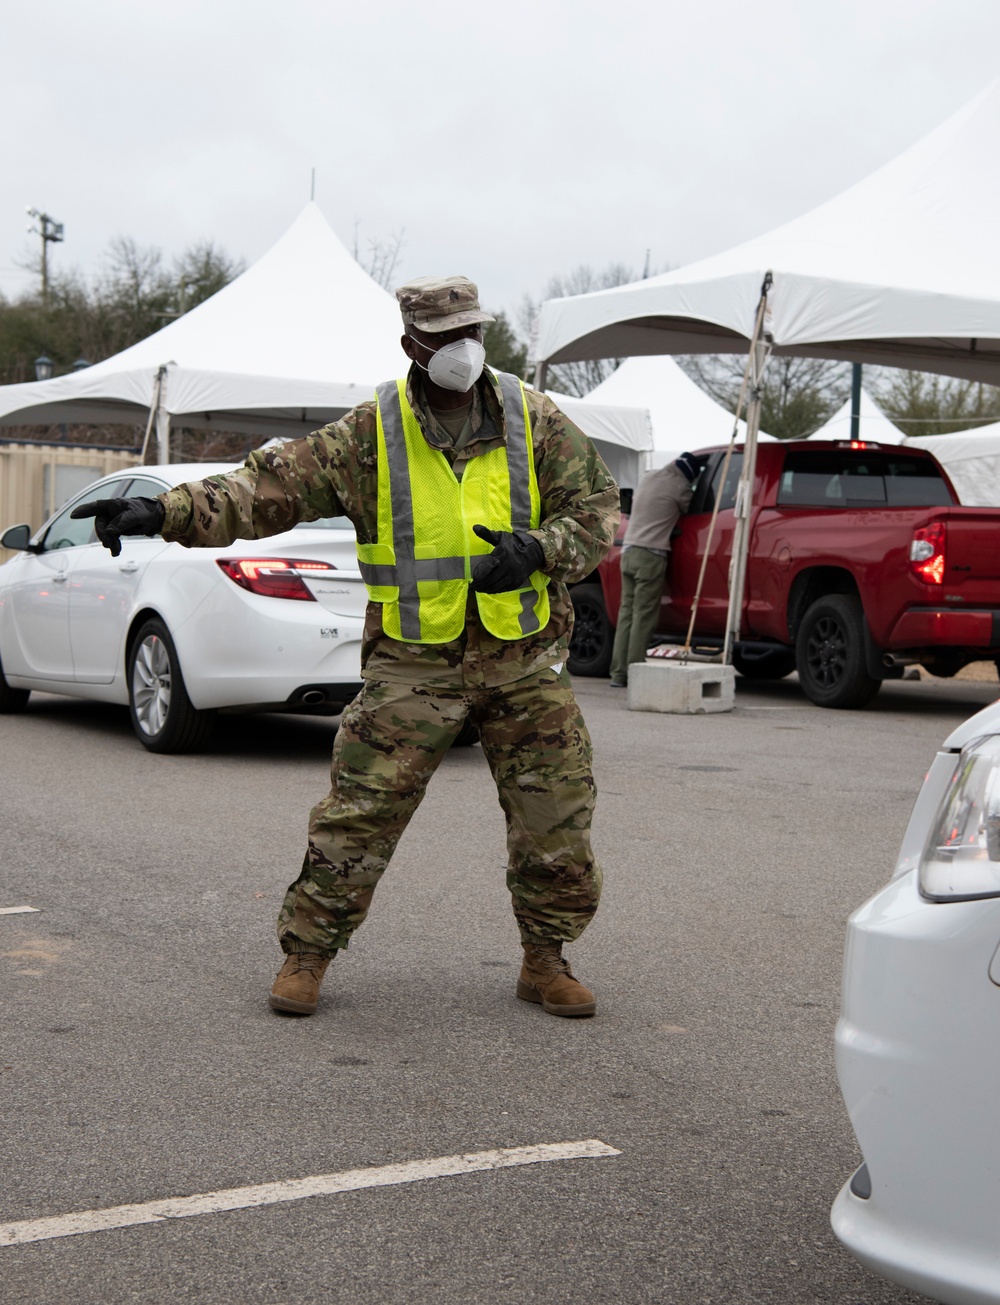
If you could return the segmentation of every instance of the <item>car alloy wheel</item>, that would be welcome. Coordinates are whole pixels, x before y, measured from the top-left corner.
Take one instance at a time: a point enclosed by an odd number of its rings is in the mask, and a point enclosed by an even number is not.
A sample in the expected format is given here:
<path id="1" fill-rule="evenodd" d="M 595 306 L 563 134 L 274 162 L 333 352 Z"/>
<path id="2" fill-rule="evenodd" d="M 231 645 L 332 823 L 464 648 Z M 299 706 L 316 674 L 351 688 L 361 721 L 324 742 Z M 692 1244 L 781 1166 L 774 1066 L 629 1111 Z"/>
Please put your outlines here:
<path id="1" fill-rule="evenodd" d="M 145 637 L 137 647 L 132 672 L 132 693 L 136 722 L 143 733 L 154 736 L 161 732 L 168 718 L 171 692 L 171 663 L 162 640 L 157 634 L 151 633 Z"/>
<path id="2" fill-rule="evenodd" d="M 214 724 L 216 712 L 195 709 L 188 697 L 175 647 L 165 624 L 156 617 L 146 621 L 136 632 L 130 646 L 128 662 L 128 681 L 131 715 L 135 734 L 148 750 L 160 753 L 178 753 L 195 751 L 206 741 Z"/>
<path id="3" fill-rule="evenodd" d="M 807 643 L 807 655 L 810 672 L 816 684 L 825 689 L 834 689 L 844 677 L 847 663 L 848 643 L 843 627 L 835 617 L 825 616 L 814 622 Z"/>

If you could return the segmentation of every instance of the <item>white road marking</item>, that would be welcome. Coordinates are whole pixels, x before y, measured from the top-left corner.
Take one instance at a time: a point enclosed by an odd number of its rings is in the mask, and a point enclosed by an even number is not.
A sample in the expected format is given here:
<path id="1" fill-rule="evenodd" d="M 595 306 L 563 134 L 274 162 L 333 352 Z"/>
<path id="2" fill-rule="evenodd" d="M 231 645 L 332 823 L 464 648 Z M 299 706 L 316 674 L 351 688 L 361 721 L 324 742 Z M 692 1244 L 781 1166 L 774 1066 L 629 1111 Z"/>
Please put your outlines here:
<path id="1" fill-rule="evenodd" d="M 4 907 L 0 907 L 0 915 L 10 915 L 24 913 L 38 913 L 40 908 L 35 908 L 28 905 L 19 905 L 21 906 Z"/>
<path id="2" fill-rule="evenodd" d="M 596 1139 L 582 1141 L 507 1148 L 334 1173 L 135 1204 L 0 1225 L 0 1248 L 103 1230 L 291 1201 L 312 1197 L 544 1162 L 619 1155 L 620 1151 Z"/>

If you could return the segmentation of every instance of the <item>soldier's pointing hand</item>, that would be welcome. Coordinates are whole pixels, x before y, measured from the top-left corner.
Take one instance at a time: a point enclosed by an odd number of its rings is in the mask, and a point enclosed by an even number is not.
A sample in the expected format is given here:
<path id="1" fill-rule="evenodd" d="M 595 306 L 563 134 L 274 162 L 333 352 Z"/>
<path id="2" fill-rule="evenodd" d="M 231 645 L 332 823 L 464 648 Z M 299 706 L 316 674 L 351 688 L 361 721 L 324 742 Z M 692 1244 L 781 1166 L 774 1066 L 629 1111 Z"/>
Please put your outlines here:
<path id="1" fill-rule="evenodd" d="M 116 557 L 121 553 L 121 535 L 154 535 L 159 533 L 164 523 L 165 513 L 163 505 L 156 499 L 140 497 L 93 500 L 79 505 L 71 511 L 70 516 L 75 519 L 94 517 L 96 534 L 101 543 Z"/>
<path id="2" fill-rule="evenodd" d="M 482 593 L 496 594 L 525 588 L 531 575 L 543 567 L 544 553 L 540 543 L 526 531 L 502 532 L 493 530 L 481 525 L 474 525 L 473 530 L 479 537 L 494 546 L 492 554 L 475 556 L 471 562 L 471 589 Z"/>

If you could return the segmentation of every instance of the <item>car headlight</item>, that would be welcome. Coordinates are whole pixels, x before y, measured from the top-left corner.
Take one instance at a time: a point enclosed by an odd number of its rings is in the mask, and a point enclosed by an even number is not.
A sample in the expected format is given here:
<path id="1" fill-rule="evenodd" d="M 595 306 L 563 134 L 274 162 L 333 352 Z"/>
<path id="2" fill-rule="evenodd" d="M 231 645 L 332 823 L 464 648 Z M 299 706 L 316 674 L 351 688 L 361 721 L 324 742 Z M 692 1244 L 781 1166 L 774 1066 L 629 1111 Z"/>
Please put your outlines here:
<path id="1" fill-rule="evenodd" d="M 969 900 L 1000 895 L 1000 735 L 972 740 L 962 751 L 952 778 L 937 809 L 919 866 L 919 886 L 923 895 L 935 901 Z"/>

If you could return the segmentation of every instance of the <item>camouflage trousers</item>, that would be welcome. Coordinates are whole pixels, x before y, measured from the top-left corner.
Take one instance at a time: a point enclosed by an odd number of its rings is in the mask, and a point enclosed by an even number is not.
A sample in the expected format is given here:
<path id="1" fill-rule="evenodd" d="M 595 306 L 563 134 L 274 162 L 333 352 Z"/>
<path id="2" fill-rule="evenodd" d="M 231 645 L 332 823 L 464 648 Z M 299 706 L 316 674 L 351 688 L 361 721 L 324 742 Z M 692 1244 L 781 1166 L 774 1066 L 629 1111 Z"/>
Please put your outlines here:
<path id="1" fill-rule="evenodd" d="M 590 739 L 566 672 L 548 669 L 492 689 L 444 691 L 408 683 L 369 681 L 343 714 L 333 749 L 331 792 L 311 811 L 308 849 L 299 879 L 289 887 L 278 918 L 278 936 L 284 952 L 331 952 L 346 947 L 353 932 L 365 919 L 376 887 L 405 828 L 423 798 L 428 781 L 467 718 L 476 725 L 506 819 L 508 855 L 507 881 L 522 942 L 572 941 L 581 934 L 597 910 L 602 876 L 590 847 L 590 828 L 595 799 Z M 464 836 L 456 820 L 456 838 Z"/>

